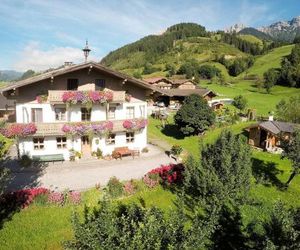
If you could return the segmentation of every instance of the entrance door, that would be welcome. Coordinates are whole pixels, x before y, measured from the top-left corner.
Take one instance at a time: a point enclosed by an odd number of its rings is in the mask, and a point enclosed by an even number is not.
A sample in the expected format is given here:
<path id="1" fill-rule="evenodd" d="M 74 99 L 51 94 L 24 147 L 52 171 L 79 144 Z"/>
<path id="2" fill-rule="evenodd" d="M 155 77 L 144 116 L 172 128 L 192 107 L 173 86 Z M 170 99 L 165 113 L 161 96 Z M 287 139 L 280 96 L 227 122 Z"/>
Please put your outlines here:
<path id="1" fill-rule="evenodd" d="M 81 147 L 82 153 L 84 157 L 90 157 L 91 155 L 91 151 L 90 144 L 88 136 L 82 136 L 81 139 Z"/>

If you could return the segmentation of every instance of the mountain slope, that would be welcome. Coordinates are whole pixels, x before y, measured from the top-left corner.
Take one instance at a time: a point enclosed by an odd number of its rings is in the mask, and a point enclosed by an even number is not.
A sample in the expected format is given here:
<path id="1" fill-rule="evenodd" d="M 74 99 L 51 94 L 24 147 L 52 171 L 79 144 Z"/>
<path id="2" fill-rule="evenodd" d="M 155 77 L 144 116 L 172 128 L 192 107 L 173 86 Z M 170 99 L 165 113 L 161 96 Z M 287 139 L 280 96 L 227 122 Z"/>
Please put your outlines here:
<path id="1" fill-rule="evenodd" d="M 18 72 L 13 70 L 0 70 L 0 81 L 10 81 L 15 80 L 22 76 L 23 73 L 22 72 Z"/>
<path id="2" fill-rule="evenodd" d="M 265 33 L 254 28 L 248 27 L 246 28 L 245 28 L 239 31 L 238 34 L 245 35 L 251 35 L 256 37 L 261 40 L 267 40 L 272 41 L 272 37 L 269 35 Z"/>

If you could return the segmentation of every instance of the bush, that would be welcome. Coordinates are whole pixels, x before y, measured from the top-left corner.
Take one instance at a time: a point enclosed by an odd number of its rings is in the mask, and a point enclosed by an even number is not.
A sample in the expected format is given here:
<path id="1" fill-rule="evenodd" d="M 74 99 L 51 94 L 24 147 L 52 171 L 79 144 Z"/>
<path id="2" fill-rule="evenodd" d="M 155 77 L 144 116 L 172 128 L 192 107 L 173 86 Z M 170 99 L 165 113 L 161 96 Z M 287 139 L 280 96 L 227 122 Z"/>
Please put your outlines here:
<path id="1" fill-rule="evenodd" d="M 136 190 L 135 191 L 135 186 L 133 180 L 131 180 L 125 183 L 123 188 L 124 192 L 126 195 L 130 195 L 134 194 Z"/>
<path id="2" fill-rule="evenodd" d="M 122 196 L 123 194 L 123 185 L 119 180 L 119 179 L 114 176 L 115 177 L 111 177 L 107 185 L 107 189 L 108 193 L 112 198 L 116 198 Z"/>
<path id="3" fill-rule="evenodd" d="M 147 174 L 143 177 L 143 181 L 145 185 L 149 188 L 153 188 L 159 184 L 159 176 L 160 175 L 156 174 L 149 173 Z"/>
<path id="4" fill-rule="evenodd" d="M 167 165 L 162 165 L 161 167 L 157 168 L 154 169 L 147 173 L 150 175 L 154 175 L 158 174 L 163 184 L 177 184 L 181 183 L 183 179 L 183 175 L 184 167 L 182 164 L 171 164 Z"/>
<path id="5" fill-rule="evenodd" d="M 53 204 L 59 205 L 63 206 L 65 201 L 65 197 L 63 193 L 59 192 L 53 192 L 48 195 L 48 203 Z"/>
<path id="6" fill-rule="evenodd" d="M 141 152 L 144 153 L 148 153 L 149 151 L 150 150 L 146 147 L 144 148 L 143 148 Z"/>
<path id="7" fill-rule="evenodd" d="M 241 111 L 242 111 L 246 108 L 247 104 L 247 99 L 241 95 L 237 95 L 239 96 L 234 97 L 233 103 L 232 104 Z"/>
<path id="8" fill-rule="evenodd" d="M 203 65 L 199 67 L 198 72 L 201 77 L 207 79 L 212 79 L 213 77 L 217 77 L 221 75 L 221 71 L 216 67 L 211 65 Z"/>
<path id="9" fill-rule="evenodd" d="M 81 193 L 77 191 L 72 191 L 68 193 L 68 198 L 71 203 L 76 205 L 80 204 L 81 200 Z"/>
<path id="10" fill-rule="evenodd" d="M 173 145 L 170 151 L 170 153 L 176 156 L 180 155 L 182 153 L 183 149 L 180 145 Z"/>

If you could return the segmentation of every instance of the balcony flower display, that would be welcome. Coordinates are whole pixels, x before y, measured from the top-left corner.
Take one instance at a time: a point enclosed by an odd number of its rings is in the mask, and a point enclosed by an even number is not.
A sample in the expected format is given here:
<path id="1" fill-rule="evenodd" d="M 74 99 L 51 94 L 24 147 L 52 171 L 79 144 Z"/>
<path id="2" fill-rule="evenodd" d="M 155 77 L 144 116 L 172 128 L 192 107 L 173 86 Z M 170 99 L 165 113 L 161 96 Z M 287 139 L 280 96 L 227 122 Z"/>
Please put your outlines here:
<path id="1" fill-rule="evenodd" d="M 5 137 L 11 138 L 20 137 L 24 137 L 35 134 L 37 130 L 37 128 L 35 124 L 33 123 L 25 124 L 15 123 L 7 126 L 0 131 Z"/>
<path id="2" fill-rule="evenodd" d="M 140 130 L 146 127 L 147 125 L 147 120 L 142 118 L 140 119 L 133 119 L 129 120 L 129 119 L 124 121 L 123 123 L 123 127 L 128 130 Z"/>
<path id="3" fill-rule="evenodd" d="M 46 95 L 38 95 L 37 97 L 36 95 L 36 100 L 39 104 L 47 102 L 48 98 L 48 96 Z"/>
<path id="4" fill-rule="evenodd" d="M 66 134 L 72 136 L 78 135 L 80 136 L 85 135 L 98 134 L 102 134 L 111 131 L 113 128 L 113 123 L 110 121 L 103 121 L 105 122 L 89 123 L 74 123 L 64 124 L 62 128 L 62 131 Z"/>
<path id="5" fill-rule="evenodd" d="M 94 104 L 101 104 L 109 102 L 113 100 L 113 92 L 109 91 L 65 91 L 62 96 L 62 100 L 64 103 L 71 104 L 85 104 L 90 107 Z"/>

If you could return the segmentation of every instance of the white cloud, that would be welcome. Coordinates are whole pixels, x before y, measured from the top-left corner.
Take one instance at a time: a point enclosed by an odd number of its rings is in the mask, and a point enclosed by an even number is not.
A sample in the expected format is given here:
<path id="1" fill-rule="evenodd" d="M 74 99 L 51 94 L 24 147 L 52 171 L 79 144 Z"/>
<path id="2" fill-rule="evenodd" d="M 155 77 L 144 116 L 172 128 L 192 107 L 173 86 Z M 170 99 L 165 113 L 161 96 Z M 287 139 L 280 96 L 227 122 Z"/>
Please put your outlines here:
<path id="1" fill-rule="evenodd" d="M 54 47 L 48 50 L 42 50 L 39 43 L 35 41 L 32 41 L 25 47 L 23 51 L 19 54 L 18 59 L 14 66 L 14 70 L 24 71 L 30 69 L 37 71 L 40 71 L 48 69 L 57 67 L 63 64 L 67 61 L 76 63 L 83 62 L 84 58 L 82 50 L 77 48 L 67 47 Z M 96 60 L 92 57 L 88 57 L 89 60 Z"/>

